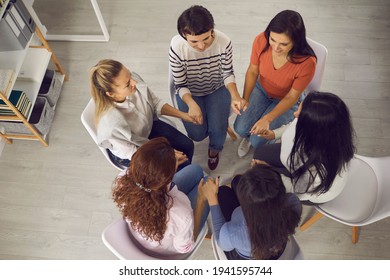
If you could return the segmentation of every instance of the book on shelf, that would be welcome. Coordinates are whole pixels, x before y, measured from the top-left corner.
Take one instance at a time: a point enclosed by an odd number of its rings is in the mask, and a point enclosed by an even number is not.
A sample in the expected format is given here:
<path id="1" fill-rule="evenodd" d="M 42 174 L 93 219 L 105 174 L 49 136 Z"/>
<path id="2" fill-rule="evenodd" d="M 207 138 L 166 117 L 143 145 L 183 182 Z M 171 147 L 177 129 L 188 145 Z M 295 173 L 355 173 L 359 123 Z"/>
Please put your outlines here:
<path id="1" fill-rule="evenodd" d="M 12 90 L 12 91 L 8 99 L 16 108 L 17 110 L 27 118 L 32 108 L 32 104 L 30 100 L 28 98 L 24 91 L 16 90 Z M 7 116 L 14 116 L 16 115 L 12 109 L 2 100 L 0 98 L 0 115 Z"/>
<path id="2" fill-rule="evenodd" d="M 12 69 L 0 69 L 0 93 L 1 91 L 4 95 L 7 94 L 8 90 L 9 90 L 8 88 L 15 74 L 14 70 Z"/>

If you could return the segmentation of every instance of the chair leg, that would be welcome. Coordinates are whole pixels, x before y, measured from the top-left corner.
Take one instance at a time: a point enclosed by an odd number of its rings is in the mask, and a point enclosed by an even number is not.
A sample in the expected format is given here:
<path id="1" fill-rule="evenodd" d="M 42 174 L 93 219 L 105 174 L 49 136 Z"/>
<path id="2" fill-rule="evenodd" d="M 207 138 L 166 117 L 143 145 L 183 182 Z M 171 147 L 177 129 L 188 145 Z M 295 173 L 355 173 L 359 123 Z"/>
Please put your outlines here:
<path id="1" fill-rule="evenodd" d="M 313 224 L 318 220 L 324 216 L 322 213 L 318 212 L 317 213 L 302 225 L 300 226 L 300 230 L 303 231 L 310 227 Z"/>
<path id="2" fill-rule="evenodd" d="M 237 140 L 237 137 L 235 133 L 231 127 L 229 125 L 227 131 L 232 140 L 235 141 Z"/>
<path id="3" fill-rule="evenodd" d="M 358 242 L 359 237 L 359 233 L 360 227 L 354 226 L 352 228 L 352 243 L 355 244 Z"/>

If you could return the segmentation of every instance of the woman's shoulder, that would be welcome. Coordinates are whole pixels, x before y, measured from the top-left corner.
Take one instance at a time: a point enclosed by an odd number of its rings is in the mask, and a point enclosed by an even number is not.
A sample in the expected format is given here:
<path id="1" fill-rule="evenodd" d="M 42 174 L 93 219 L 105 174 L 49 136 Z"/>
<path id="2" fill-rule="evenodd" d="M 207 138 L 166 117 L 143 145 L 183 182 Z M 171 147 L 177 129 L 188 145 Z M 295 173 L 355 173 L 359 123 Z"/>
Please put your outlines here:
<path id="1" fill-rule="evenodd" d="M 100 118 L 98 125 L 98 127 L 105 126 L 108 124 L 116 123 L 120 121 L 120 120 L 124 118 L 123 114 L 122 114 L 118 108 L 114 105 L 104 112 Z"/>
<path id="2" fill-rule="evenodd" d="M 221 31 L 216 29 L 214 29 L 215 35 L 216 37 L 219 41 L 229 43 L 231 41 L 230 37 Z"/>
<path id="3" fill-rule="evenodd" d="M 177 50 L 181 48 L 187 44 L 186 40 L 178 34 L 174 36 L 173 36 L 171 40 L 170 46 L 173 50 Z"/>
<path id="4" fill-rule="evenodd" d="M 258 43 L 259 44 L 266 44 L 267 40 L 264 32 L 262 32 L 257 35 L 256 36 L 254 39 L 254 41 Z"/>

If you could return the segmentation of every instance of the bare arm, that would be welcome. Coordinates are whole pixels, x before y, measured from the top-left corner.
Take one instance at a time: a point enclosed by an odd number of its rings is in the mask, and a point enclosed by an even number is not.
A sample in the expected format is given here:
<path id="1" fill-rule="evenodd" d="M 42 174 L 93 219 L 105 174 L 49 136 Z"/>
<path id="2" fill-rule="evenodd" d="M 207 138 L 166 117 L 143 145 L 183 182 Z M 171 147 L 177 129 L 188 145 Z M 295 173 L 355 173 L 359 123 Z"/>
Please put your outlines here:
<path id="1" fill-rule="evenodd" d="M 243 97 L 248 103 L 249 101 L 249 99 L 250 95 L 254 88 L 257 80 L 258 78 L 259 72 L 258 65 L 256 65 L 250 64 L 248 67 L 245 78 L 244 88 Z"/>
<path id="2" fill-rule="evenodd" d="M 236 83 L 232 83 L 234 82 L 227 84 L 226 88 L 227 88 L 231 96 L 231 107 L 234 113 L 240 115 L 240 111 L 243 110 L 244 112 L 247 108 L 247 101 L 241 97 L 238 91 Z"/>
<path id="3" fill-rule="evenodd" d="M 196 241 L 200 231 L 200 224 L 203 211 L 205 207 L 206 199 L 204 195 L 199 191 L 201 186 L 203 185 L 204 179 L 202 178 L 199 184 L 198 189 L 197 198 L 194 211 L 194 241 Z"/>
<path id="4" fill-rule="evenodd" d="M 194 122 L 192 118 L 191 119 L 188 113 L 185 113 L 175 108 L 167 103 L 163 105 L 163 106 L 161 109 L 161 114 L 164 115 L 180 118 L 181 119 L 188 122 Z"/>
<path id="5" fill-rule="evenodd" d="M 193 122 L 196 124 L 202 124 L 203 122 L 203 118 L 201 110 L 197 103 L 193 100 L 192 96 L 190 93 L 186 93 L 182 96 L 182 100 L 186 103 L 189 108 L 188 114 L 190 118 L 192 118 Z"/>

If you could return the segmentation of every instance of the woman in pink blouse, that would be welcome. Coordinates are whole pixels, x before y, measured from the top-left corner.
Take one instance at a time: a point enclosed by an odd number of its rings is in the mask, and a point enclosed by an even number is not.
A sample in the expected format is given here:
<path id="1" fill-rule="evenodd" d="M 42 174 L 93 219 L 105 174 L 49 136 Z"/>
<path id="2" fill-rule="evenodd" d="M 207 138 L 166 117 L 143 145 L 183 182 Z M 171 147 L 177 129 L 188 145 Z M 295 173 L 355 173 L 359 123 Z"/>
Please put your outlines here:
<path id="1" fill-rule="evenodd" d="M 116 179 L 113 191 L 113 197 L 124 218 L 128 223 L 130 232 L 142 246 L 149 250 L 160 254 L 169 255 L 180 253 L 186 253 L 192 250 L 197 236 L 207 217 L 209 210 L 204 198 L 197 196 L 199 183 L 203 178 L 203 170 L 199 165 L 193 164 L 187 166 L 175 174 L 177 167 L 175 152 L 166 138 L 160 137 L 149 140 L 136 151 L 127 170 Z"/>

